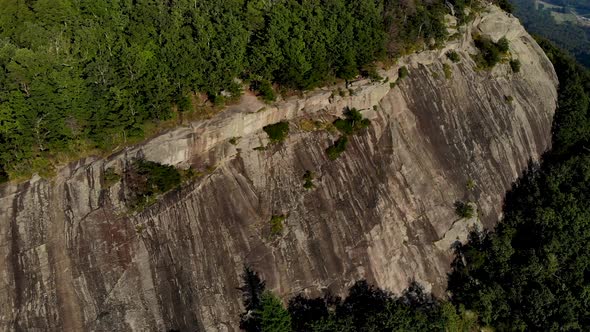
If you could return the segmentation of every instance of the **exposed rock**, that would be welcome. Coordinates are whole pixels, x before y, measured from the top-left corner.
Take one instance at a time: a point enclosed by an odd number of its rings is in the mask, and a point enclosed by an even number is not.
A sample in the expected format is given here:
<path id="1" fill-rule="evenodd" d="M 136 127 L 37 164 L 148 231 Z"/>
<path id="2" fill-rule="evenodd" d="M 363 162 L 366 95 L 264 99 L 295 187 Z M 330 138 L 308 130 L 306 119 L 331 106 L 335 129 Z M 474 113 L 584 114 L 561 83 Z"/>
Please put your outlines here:
<path id="1" fill-rule="evenodd" d="M 238 288 L 244 263 L 260 272 L 270 288 L 285 297 L 300 292 L 317 295 L 326 290 L 341 294 L 353 282 L 362 277 L 392 291 L 401 291 L 413 278 L 439 294 L 444 289 L 452 253 L 450 247 L 455 238 L 464 239 L 473 221 L 457 220 L 452 204 L 457 200 L 476 201 L 483 225 L 491 226 L 498 220 L 505 191 L 526 165 L 549 147 L 552 114 L 555 107 L 557 79 L 549 60 L 516 20 L 491 6 L 489 12 L 466 29 L 466 35 L 441 50 L 424 52 L 403 59 L 411 74 L 391 89 L 398 68 L 383 73 L 390 82 L 359 81 L 352 84 L 353 96 L 340 97 L 335 88 L 318 90 L 268 107 L 250 97 L 215 118 L 172 131 L 107 159 L 89 158 L 62 168 L 54 180 L 32 179 L 24 184 L 0 186 L 0 292 L 0 329 L 35 331 L 161 331 L 172 328 L 184 330 L 235 331 L 242 306 Z M 142 212 L 129 215 L 124 200 L 125 181 L 106 188 L 102 175 L 109 166 L 120 172 L 131 159 L 140 156 L 159 162 L 210 171 L 197 180 L 167 194 Z M 373 122 L 370 128 L 350 138 L 347 150 L 337 161 L 330 161 L 324 151 L 339 135 L 325 130 L 309 130 L 297 125 L 307 118 L 330 123 L 346 107 L 356 107 Z M 477 71 L 468 53 L 476 53 L 469 35 L 475 29 L 494 38 L 507 35 L 512 53 L 522 61 L 521 73 L 512 75 L 508 64 L 500 64 L 491 72 Z M 269 143 L 262 126 L 288 119 L 292 125 L 287 141 L 259 151 L 253 148 Z M 272 236 L 269 221 L 273 215 L 287 215 L 281 235 Z M 303 175 L 307 169 L 315 173 L 313 190 L 303 188 Z M 451 48 L 463 57 L 458 64 L 450 63 L 445 54 Z M 452 66 L 452 79 L 444 79 L 443 62 Z M 465 187 L 469 180 L 478 184 L 472 191 Z M 234 145 L 228 142 L 233 137 L 241 137 Z"/>

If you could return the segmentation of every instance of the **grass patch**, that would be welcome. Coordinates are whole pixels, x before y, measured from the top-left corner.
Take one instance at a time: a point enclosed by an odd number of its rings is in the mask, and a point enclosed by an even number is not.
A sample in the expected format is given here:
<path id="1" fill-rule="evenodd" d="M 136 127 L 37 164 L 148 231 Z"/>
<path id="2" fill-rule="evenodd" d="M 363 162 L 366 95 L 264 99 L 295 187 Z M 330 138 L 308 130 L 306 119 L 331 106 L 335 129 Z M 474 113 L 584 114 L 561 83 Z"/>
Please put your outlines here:
<path id="1" fill-rule="evenodd" d="M 455 212 L 459 217 L 464 218 L 470 218 L 474 217 L 475 213 L 475 211 L 473 205 L 468 202 L 457 201 L 454 205 L 455 205 Z"/>
<path id="2" fill-rule="evenodd" d="M 307 132 L 311 132 L 322 129 L 323 127 L 323 123 L 317 120 L 305 119 L 303 119 L 299 121 L 298 125 L 300 129 Z"/>
<path id="3" fill-rule="evenodd" d="M 475 189 L 476 185 L 475 181 L 473 179 L 469 179 L 466 184 L 466 189 L 469 191 L 471 191 Z"/>
<path id="4" fill-rule="evenodd" d="M 443 71 L 446 79 L 449 80 L 452 78 L 452 70 L 450 65 L 446 63 L 444 64 L 443 65 Z"/>
<path id="5" fill-rule="evenodd" d="M 288 135 L 289 131 L 289 123 L 287 122 L 282 121 L 277 123 L 265 126 L 263 129 L 266 132 L 272 143 L 278 143 L 284 141 Z"/>
<path id="6" fill-rule="evenodd" d="M 286 216 L 284 215 L 273 215 L 270 221 L 271 231 L 271 235 L 274 236 L 280 235 L 283 231 L 284 227 L 284 221 L 286 220 Z"/>

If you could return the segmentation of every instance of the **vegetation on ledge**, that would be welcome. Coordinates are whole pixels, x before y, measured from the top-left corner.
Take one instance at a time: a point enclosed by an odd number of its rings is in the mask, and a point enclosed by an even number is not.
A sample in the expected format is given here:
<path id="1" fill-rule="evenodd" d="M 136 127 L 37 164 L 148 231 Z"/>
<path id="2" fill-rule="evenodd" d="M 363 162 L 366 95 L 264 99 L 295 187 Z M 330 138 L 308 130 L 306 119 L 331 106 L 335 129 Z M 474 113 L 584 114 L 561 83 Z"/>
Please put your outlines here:
<path id="1" fill-rule="evenodd" d="M 497 63 L 501 61 L 504 56 L 508 53 L 509 49 L 509 43 L 505 36 L 501 38 L 496 42 L 493 42 L 490 38 L 479 35 L 474 35 L 475 46 L 479 49 L 479 53 L 473 56 L 475 61 L 479 68 L 484 69 L 490 69 L 494 67 Z"/>
<path id="2" fill-rule="evenodd" d="M 164 193 L 179 187 L 182 181 L 182 175 L 175 167 L 141 159 L 137 159 L 130 164 L 125 174 L 125 179 L 128 205 L 134 210 L 140 210 L 150 205 L 155 202 L 157 195 Z"/>
<path id="3" fill-rule="evenodd" d="M 220 105 L 242 93 L 241 82 L 247 82 L 266 101 L 275 101 L 274 85 L 280 89 L 309 89 L 337 79 L 351 79 L 363 73 L 377 79 L 373 63 L 378 60 L 388 62 L 404 54 L 443 43 L 446 37 L 443 15 L 449 12 L 442 0 L 427 1 L 419 0 L 408 3 L 382 0 L 360 1 L 337 0 L 327 1 L 301 0 L 157 1 L 44 1 L 38 0 L 22 1 L 0 0 L 0 155 L 0 180 L 8 175 L 12 178 L 25 177 L 36 171 L 50 177 L 53 165 L 85 155 L 102 151 L 110 152 L 115 148 L 138 141 L 172 119 L 186 118 L 205 105 Z"/>
<path id="4" fill-rule="evenodd" d="M 267 134 L 272 144 L 273 143 L 278 143 L 283 141 L 287 138 L 289 131 L 289 122 L 282 121 L 277 123 L 271 124 L 263 127 L 263 129 Z"/>

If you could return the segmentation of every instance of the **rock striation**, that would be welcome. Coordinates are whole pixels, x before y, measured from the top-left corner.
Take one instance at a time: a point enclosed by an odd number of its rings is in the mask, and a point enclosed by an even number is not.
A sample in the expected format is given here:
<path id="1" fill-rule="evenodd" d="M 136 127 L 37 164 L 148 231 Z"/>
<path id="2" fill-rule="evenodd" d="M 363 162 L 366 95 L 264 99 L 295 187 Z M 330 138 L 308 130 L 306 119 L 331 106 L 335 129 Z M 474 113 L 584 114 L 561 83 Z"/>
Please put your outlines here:
<path id="1" fill-rule="evenodd" d="M 417 280 L 439 295 L 444 290 L 452 254 L 451 245 L 457 240 L 464 240 L 469 230 L 478 225 L 492 226 L 499 219 L 504 192 L 531 160 L 536 160 L 550 145 L 551 122 L 557 99 L 557 79 L 550 61 L 515 18 L 492 6 L 468 27 L 459 27 L 458 37 L 439 50 L 421 52 L 399 61 L 410 70 L 408 77 L 397 82 L 398 66 L 382 73 L 385 79 L 378 82 L 360 80 L 348 86 L 324 88 L 268 106 L 249 96 L 212 119 L 178 128 L 105 159 L 88 158 L 63 167 L 51 181 L 36 177 L 25 183 L 0 186 L 0 329 L 4 331 L 160 331 L 170 330 L 235 331 L 242 307 L 238 288 L 245 263 L 260 273 L 270 289 L 285 297 L 301 292 L 316 296 L 326 291 L 341 294 L 356 280 L 364 278 L 394 292 L 404 289 L 410 280 Z M 103 176 L 107 167 L 122 172 L 135 157 L 204 171 L 202 177 L 160 197 L 157 203 L 140 212 L 130 213 L 125 202 L 126 179 L 108 187 Z M 497 39 L 507 35 L 512 56 L 522 61 L 521 73 L 512 73 L 508 63 L 498 64 L 492 71 L 477 70 L 469 54 L 476 53 L 471 36 L 474 32 Z M 355 107 L 371 120 L 371 126 L 349 139 L 349 145 L 339 160 L 329 161 L 325 151 L 339 136 L 328 125 L 348 107 Z M 283 120 L 290 122 L 290 134 L 285 142 L 270 145 L 262 127 Z M 466 220 L 456 217 L 453 204 L 458 200 L 475 202 L 479 217 Z M 271 235 L 270 220 L 275 215 L 286 215 L 281 235 Z M 303 173 L 314 172 L 314 188 L 304 189 Z M 451 63 L 444 54 L 453 49 L 461 55 L 460 63 Z"/>

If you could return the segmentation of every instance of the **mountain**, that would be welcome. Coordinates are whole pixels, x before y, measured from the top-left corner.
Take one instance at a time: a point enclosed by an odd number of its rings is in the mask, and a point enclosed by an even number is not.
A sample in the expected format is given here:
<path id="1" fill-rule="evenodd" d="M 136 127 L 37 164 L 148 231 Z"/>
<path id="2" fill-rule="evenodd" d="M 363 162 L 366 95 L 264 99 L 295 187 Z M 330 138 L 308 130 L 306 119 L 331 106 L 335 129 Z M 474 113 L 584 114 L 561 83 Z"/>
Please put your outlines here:
<path id="1" fill-rule="evenodd" d="M 242 306 L 238 288 L 244 264 L 252 267 L 267 281 L 267 288 L 284 297 L 301 292 L 312 295 L 327 291 L 341 295 L 354 280 L 364 278 L 384 288 L 400 292 L 414 279 L 439 295 L 445 288 L 455 240 L 465 240 L 470 229 L 494 225 L 500 216 L 504 193 L 532 160 L 536 160 L 550 147 L 552 119 L 557 97 L 557 78 L 550 61 L 516 18 L 491 5 L 469 25 L 456 28 L 457 34 L 441 48 L 406 56 L 375 80 L 358 80 L 346 85 L 324 87 L 268 106 L 247 93 L 239 103 L 212 118 L 178 128 L 106 158 L 89 157 L 65 166 L 50 180 L 37 177 L 20 184 L 11 183 L 0 186 L 2 297 L 0 310 L 2 330 L 181 330 L 236 331 Z M 130 197 L 137 193 L 137 159 L 188 169 L 192 180 L 161 194 L 153 204 L 137 204 Z M 478 49 L 473 36 L 497 42 L 506 37 L 512 59 L 519 59 L 520 70 L 516 72 L 506 60 L 487 70 L 476 63 Z M 462 219 L 455 212 L 456 201 L 476 206 L 477 215 Z M 346 147 L 339 155 L 328 155 L 329 146 Z M 281 122 L 288 122 L 288 132 L 272 125 Z M 451 50 L 459 56 L 457 63 L 450 60 Z M 157 182 L 147 189 L 160 188 Z M 167 172 L 154 166 L 162 175 Z"/>

